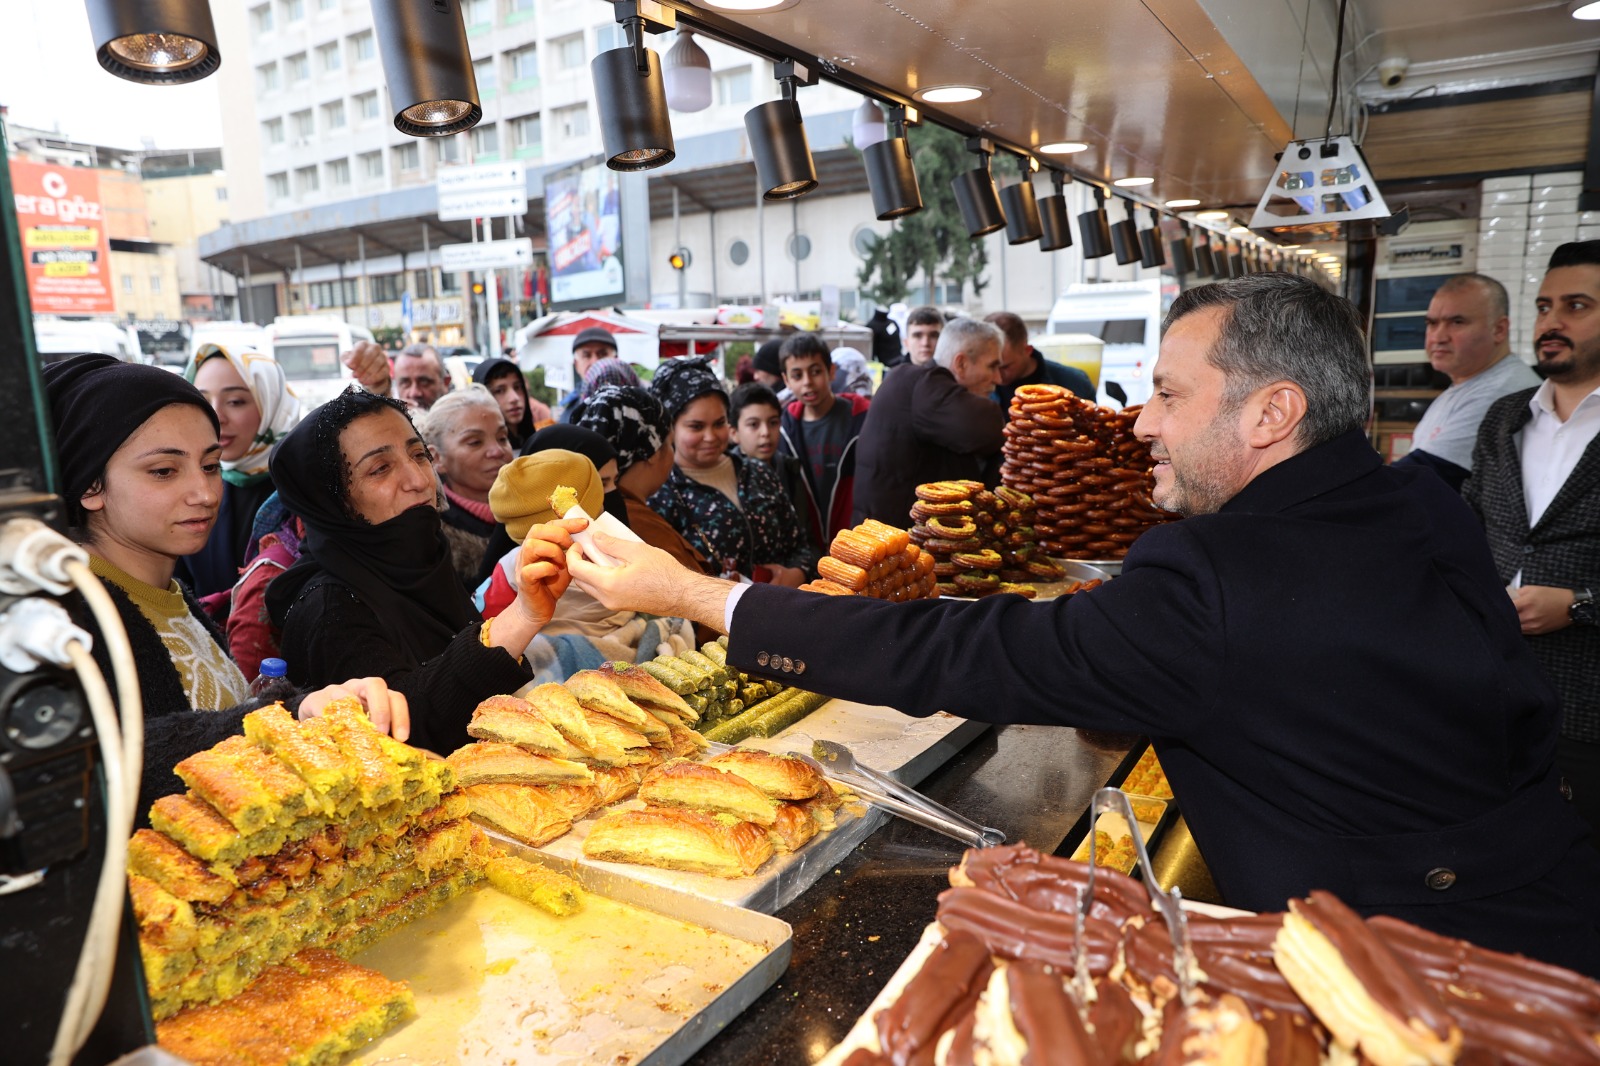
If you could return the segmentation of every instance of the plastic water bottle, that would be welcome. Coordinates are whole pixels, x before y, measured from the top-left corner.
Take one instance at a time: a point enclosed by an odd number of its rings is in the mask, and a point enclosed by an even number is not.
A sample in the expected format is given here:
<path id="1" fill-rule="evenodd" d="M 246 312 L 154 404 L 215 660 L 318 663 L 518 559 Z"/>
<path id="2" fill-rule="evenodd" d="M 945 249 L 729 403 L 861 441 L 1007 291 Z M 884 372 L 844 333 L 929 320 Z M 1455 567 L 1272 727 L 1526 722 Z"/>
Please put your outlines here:
<path id="1" fill-rule="evenodd" d="M 268 657 L 262 660 L 258 676 L 250 683 L 250 697 L 269 701 L 289 699 L 297 692 L 286 676 L 287 664 L 284 659 Z"/>

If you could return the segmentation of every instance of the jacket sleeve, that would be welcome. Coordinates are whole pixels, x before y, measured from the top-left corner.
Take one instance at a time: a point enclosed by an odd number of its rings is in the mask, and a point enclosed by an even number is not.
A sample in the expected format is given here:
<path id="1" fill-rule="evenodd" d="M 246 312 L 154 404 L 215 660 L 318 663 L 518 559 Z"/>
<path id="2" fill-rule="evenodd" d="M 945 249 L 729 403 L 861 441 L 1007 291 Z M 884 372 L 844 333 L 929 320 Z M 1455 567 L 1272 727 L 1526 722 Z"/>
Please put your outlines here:
<path id="1" fill-rule="evenodd" d="M 257 559 L 246 571 L 235 588 L 226 628 L 227 649 L 246 679 L 254 678 L 259 672 L 261 660 L 279 655 L 279 649 L 265 602 L 266 587 L 274 577 L 284 572 L 285 567 L 269 559 Z"/>
<path id="2" fill-rule="evenodd" d="M 914 432 L 919 438 L 958 453 L 985 456 L 997 453 L 1002 446 L 1006 414 L 996 403 L 968 391 L 947 374 L 931 373 L 922 376 L 916 383 L 911 405 Z"/>
<path id="3" fill-rule="evenodd" d="M 439 655 L 412 668 L 368 607 L 346 590 L 332 585 L 310 589 L 289 615 L 283 637 L 284 655 L 295 683 L 312 689 L 358 677 L 379 675 L 408 701 L 411 719 L 410 744 L 446 755 L 470 741 L 465 729 L 477 704 L 490 696 L 513 693 L 531 679 L 530 669 L 499 648 L 482 645 L 477 623 L 462 630 Z M 298 624 L 295 615 L 303 611 L 312 624 Z"/>

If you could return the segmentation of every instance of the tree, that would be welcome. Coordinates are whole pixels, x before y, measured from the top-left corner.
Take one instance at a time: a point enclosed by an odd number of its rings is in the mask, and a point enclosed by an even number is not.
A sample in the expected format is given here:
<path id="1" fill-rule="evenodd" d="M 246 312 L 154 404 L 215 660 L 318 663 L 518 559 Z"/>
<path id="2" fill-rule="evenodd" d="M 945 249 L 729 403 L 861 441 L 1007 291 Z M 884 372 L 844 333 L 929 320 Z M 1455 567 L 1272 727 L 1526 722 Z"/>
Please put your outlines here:
<path id="1" fill-rule="evenodd" d="M 875 243 L 858 274 L 858 286 L 876 303 L 887 305 L 905 299 L 910 290 L 910 280 L 920 271 L 933 288 L 940 281 L 958 284 L 970 283 L 976 295 L 986 286 L 987 253 L 983 241 L 969 238 L 950 184 L 957 175 L 976 166 L 977 157 L 964 148 L 964 136 L 942 127 L 926 123 L 909 129 L 908 134 L 924 206 L 922 210 L 895 221 L 890 233 Z"/>

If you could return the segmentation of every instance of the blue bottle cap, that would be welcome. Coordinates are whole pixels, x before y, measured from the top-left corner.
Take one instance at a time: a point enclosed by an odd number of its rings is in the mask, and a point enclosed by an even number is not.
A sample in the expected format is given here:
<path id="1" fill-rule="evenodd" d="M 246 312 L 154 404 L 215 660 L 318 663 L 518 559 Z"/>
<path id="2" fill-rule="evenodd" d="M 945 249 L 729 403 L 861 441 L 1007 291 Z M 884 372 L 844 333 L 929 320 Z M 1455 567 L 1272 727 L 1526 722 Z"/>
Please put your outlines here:
<path id="1" fill-rule="evenodd" d="M 287 665 L 286 661 L 280 658 L 269 658 L 262 659 L 260 666 L 260 675 L 266 677 L 278 678 L 286 676 Z"/>

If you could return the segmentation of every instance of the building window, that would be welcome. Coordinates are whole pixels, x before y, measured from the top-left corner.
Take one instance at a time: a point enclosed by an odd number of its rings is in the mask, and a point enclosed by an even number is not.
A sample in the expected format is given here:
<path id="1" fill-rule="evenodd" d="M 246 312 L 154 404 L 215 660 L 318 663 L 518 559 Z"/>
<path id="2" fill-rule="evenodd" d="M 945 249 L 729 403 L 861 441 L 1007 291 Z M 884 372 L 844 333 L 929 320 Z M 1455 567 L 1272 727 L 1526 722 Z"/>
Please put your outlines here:
<path id="1" fill-rule="evenodd" d="M 250 14 L 252 31 L 257 35 L 271 32 L 274 27 L 274 19 L 271 3 L 259 5 L 251 9 Z"/>
<path id="2" fill-rule="evenodd" d="M 431 282 L 432 273 L 430 268 L 413 270 L 413 284 L 415 297 L 427 299 L 433 297 L 433 288 Z"/>
<path id="3" fill-rule="evenodd" d="M 331 42 L 317 47 L 317 52 L 320 70 L 325 73 L 341 70 L 343 65 L 342 56 L 338 42 Z"/>
<path id="4" fill-rule="evenodd" d="M 524 18 L 533 14 L 535 10 L 535 0 L 505 0 L 505 10 L 509 21 L 513 21 L 517 15 Z"/>
<path id="5" fill-rule="evenodd" d="M 414 171 L 420 169 L 420 155 L 417 142 L 412 141 L 393 148 L 396 169 L 403 172 L 408 171 Z"/>
<path id="6" fill-rule="evenodd" d="M 537 85 L 539 76 L 538 49 L 534 46 L 529 46 L 507 53 L 507 61 L 513 90 L 527 88 Z"/>
<path id="7" fill-rule="evenodd" d="M 314 193 L 320 190 L 320 181 L 318 171 L 315 166 L 298 168 L 294 171 L 296 192 L 302 195 Z"/>
<path id="8" fill-rule="evenodd" d="M 218 186 L 215 190 L 215 196 L 217 201 L 222 202 L 226 202 L 228 199 L 228 191 L 226 187 L 222 186 Z"/>
<path id="9" fill-rule="evenodd" d="M 302 52 L 287 57 L 284 61 L 286 72 L 286 81 L 291 85 L 309 78 L 309 61 L 306 53 Z"/>
<path id="10" fill-rule="evenodd" d="M 738 69 L 719 72 L 714 75 L 715 101 L 720 106 L 736 105 L 748 103 L 751 99 L 751 68 L 746 66 Z"/>
<path id="11" fill-rule="evenodd" d="M 336 10 L 338 6 L 339 0 L 318 0 L 318 11 L 329 11 Z"/>
<path id="12" fill-rule="evenodd" d="M 346 124 L 346 115 L 344 101 L 336 100 L 322 106 L 324 128 L 330 130 L 343 128 Z"/>
<path id="13" fill-rule="evenodd" d="M 311 138 L 315 131 L 315 126 L 312 112 L 309 108 L 292 113 L 290 117 L 292 133 L 298 142 Z"/>
<path id="14" fill-rule="evenodd" d="M 539 155 L 542 151 L 542 124 L 540 115 L 534 114 L 513 119 L 511 123 L 512 137 L 512 147 L 519 158 Z"/>
<path id="15" fill-rule="evenodd" d="M 486 124 L 475 127 L 472 132 L 473 146 L 473 153 L 475 158 L 498 153 L 500 149 L 499 145 L 498 128 L 496 124 Z"/>
<path id="16" fill-rule="evenodd" d="M 459 163 L 461 159 L 460 141 L 454 136 L 447 136 L 435 139 L 437 153 L 436 158 L 439 163 Z"/>
<path id="17" fill-rule="evenodd" d="M 583 33 L 579 33 L 552 40 L 550 44 L 555 51 L 558 70 L 567 71 L 579 69 L 585 65 L 586 59 Z"/>
<path id="18" fill-rule="evenodd" d="M 157 274 L 150 274 L 150 292 L 153 294 L 159 294 L 161 291 L 161 276 Z"/>
<path id="19" fill-rule="evenodd" d="M 263 135 L 268 146 L 278 146 L 284 143 L 284 124 L 282 118 L 272 118 L 262 123 Z"/>
<path id="20" fill-rule="evenodd" d="M 812 250 L 812 242 L 808 236 L 796 233 L 791 235 L 786 244 L 786 250 L 791 258 L 798 261 L 808 258 Z"/>
<path id="21" fill-rule="evenodd" d="M 571 139 L 587 136 L 590 131 L 588 107 L 586 103 L 556 109 L 552 112 L 556 128 L 563 139 Z"/>
<path id="22" fill-rule="evenodd" d="M 258 93 L 265 93 L 275 91 L 280 87 L 278 63 L 272 62 L 256 67 Z"/>
<path id="23" fill-rule="evenodd" d="M 729 244 L 728 254 L 730 262 L 736 266 L 744 266 L 750 259 L 750 249 L 748 243 L 741 239 L 736 239 Z"/>
<path id="24" fill-rule="evenodd" d="M 350 36 L 348 40 L 353 61 L 360 64 L 376 58 L 375 39 L 372 31 L 367 30 Z"/>
<path id="25" fill-rule="evenodd" d="M 351 179 L 351 172 L 348 159 L 342 158 L 329 161 L 326 165 L 330 185 L 337 187 L 346 187 L 350 185 Z"/>
<path id="26" fill-rule="evenodd" d="M 377 119 L 379 112 L 378 94 L 375 90 L 359 94 L 354 97 L 358 117 L 363 120 Z"/>
<path id="27" fill-rule="evenodd" d="M 461 294 L 460 273 L 446 272 L 441 271 L 439 289 L 440 293 L 446 295 Z"/>
<path id="28" fill-rule="evenodd" d="M 595 29 L 596 47 L 596 53 L 621 47 L 627 43 L 625 33 L 619 24 L 614 22 L 602 24 Z"/>
<path id="29" fill-rule="evenodd" d="M 121 276 L 122 286 L 122 292 L 131 294 L 134 291 L 133 278 L 131 274 L 124 274 Z"/>
<path id="30" fill-rule="evenodd" d="M 375 276 L 368 279 L 371 302 L 382 303 L 399 301 L 404 290 L 404 274 L 394 274 Z"/>
<path id="31" fill-rule="evenodd" d="M 290 190 L 288 173 L 280 172 L 268 176 L 268 187 L 269 195 L 274 201 L 288 198 Z"/>
<path id="32" fill-rule="evenodd" d="M 851 248 L 860 259 L 867 259 L 882 238 L 876 231 L 864 225 L 857 228 L 851 238 Z"/>
<path id="33" fill-rule="evenodd" d="M 284 22 L 294 22 L 304 18 L 304 0 L 281 0 L 284 18 Z"/>
<path id="34" fill-rule="evenodd" d="M 360 154 L 359 159 L 363 177 L 370 179 L 381 179 L 384 174 L 383 155 L 381 151 L 375 151 Z"/>
<path id="35" fill-rule="evenodd" d="M 480 99 L 495 95 L 497 88 L 497 81 L 495 60 L 491 57 L 473 61 L 474 80 Z"/>
<path id="36" fill-rule="evenodd" d="M 310 283 L 307 287 L 311 303 L 317 308 L 344 307 L 361 303 L 356 279 L 345 279 Z"/>
<path id="37" fill-rule="evenodd" d="M 487 28 L 493 25 L 493 0 L 462 0 L 461 7 L 464 25 L 470 29 L 479 28 Z"/>

